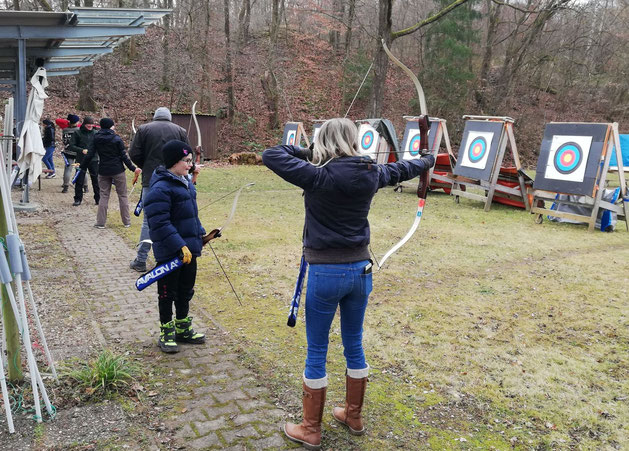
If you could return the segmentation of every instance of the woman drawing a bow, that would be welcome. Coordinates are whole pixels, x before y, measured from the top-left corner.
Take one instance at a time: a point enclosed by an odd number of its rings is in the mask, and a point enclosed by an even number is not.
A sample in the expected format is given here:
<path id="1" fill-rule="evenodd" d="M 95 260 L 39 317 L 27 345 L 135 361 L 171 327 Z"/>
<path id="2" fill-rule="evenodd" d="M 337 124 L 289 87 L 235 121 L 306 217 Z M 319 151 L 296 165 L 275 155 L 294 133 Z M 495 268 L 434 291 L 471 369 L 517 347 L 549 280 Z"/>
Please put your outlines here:
<path id="1" fill-rule="evenodd" d="M 329 330 L 336 311 L 340 307 L 341 334 L 346 360 L 346 404 L 333 410 L 334 419 L 348 427 L 350 434 L 361 435 L 365 430 L 361 414 L 369 369 L 362 346 L 363 322 L 369 295 L 372 289 L 372 265 L 368 248 L 370 237 L 368 215 L 373 197 L 380 188 L 394 185 L 418 176 L 434 165 L 434 156 L 428 155 L 416 160 L 377 165 L 370 157 L 359 155 L 356 126 L 348 119 L 337 118 L 326 121 L 318 132 L 312 151 L 289 145 L 283 145 L 267 149 L 263 154 L 263 163 L 285 180 L 304 189 L 306 215 L 303 240 L 303 258 L 310 265 L 306 298 L 306 322 L 307 352 L 303 377 L 303 421 L 299 424 L 287 423 L 284 427 L 285 435 L 309 449 L 318 449 L 321 445 L 321 423 L 328 382 L 326 367 Z"/>

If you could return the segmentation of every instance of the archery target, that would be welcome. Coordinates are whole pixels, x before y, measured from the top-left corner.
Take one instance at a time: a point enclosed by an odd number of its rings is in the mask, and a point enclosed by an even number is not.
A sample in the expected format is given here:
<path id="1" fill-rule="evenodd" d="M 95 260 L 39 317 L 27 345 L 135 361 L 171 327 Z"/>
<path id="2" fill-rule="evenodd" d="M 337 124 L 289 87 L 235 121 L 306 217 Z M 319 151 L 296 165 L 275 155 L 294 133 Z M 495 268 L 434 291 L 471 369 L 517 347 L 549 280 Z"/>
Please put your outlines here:
<path id="1" fill-rule="evenodd" d="M 550 179 L 575 182 L 581 183 L 584 179 L 587 161 L 592 141 L 592 136 L 559 135 L 555 135 L 552 139 L 550 150 L 544 175 L 546 179 Z"/>
<path id="2" fill-rule="evenodd" d="M 494 132 L 486 132 L 470 131 L 461 156 L 461 165 L 463 166 L 481 170 L 485 168 L 487 164 L 489 152 L 494 136 Z"/>
<path id="3" fill-rule="evenodd" d="M 603 149 L 607 142 L 609 124 L 585 123 L 551 123 L 546 125 L 541 145 L 533 188 L 552 192 L 577 195 L 593 196 L 596 191 L 596 184 L 603 155 Z"/>
<path id="4" fill-rule="evenodd" d="M 359 128 L 358 140 L 359 146 L 359 152 L 364 155 L 367 155 L 375 159 L 377 154 L 377 149 L 379 141 L 379 134 L 374 128 L 367 124 L 361 124 Z"/>
<path id="5" fill-rule="evenodd" d="M 285 126 L 282 142 L 283 145 L 293 145 L 298 146 L 301 144 L 297 140 L 299 123 L 293 122 L 288 122 Z"/>

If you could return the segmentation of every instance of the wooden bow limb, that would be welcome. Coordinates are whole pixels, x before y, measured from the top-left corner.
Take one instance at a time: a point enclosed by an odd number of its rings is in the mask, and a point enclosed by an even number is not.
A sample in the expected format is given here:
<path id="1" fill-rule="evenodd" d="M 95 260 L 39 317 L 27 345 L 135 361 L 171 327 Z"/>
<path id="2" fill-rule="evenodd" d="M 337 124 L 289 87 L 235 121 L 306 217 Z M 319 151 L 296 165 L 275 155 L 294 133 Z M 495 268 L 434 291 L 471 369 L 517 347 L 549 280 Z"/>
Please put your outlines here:
<path id="1" fill-rule="evenodd" d="M 195 152 L 195 160 L 194 165 L 192 169 L 192 183 L 195 184 L 201 167 L 202 149 L 202 140 L 200 127 L 196 115 L 196 110 L 197 100 L 193 104 L 191 112 L 191 117 L 194 122 L 196 130 L 197 136 L 197 145 L 194 150 Z"/>
<path id="2" fill-rule="evenodd" d="M 128 195 L 129 197 L 133 192 L 134 190 L 138 180 L 139 176 L 141 172 L 135 172 L 134 175 L 132 182 L 132 187 Z"/>
<path id="3" fill-rule="evenodd" d="M 423 89 L 419 81 L 413 72 L 391 53 L 387 46 L 383 38 L 381 41 L 383 48 L 390 59 L 408 75 L 414 83 L 417 93 L 422 115 L 418 118 L 418 122 L 420 130 L 420 145 L 421 153 L 424 154 L 428 152 L 428 131 L 430 127 L 427 111 L 425 96 Z M 407 242 L 413 235 L 417 229 L 421 221 L 428 187 L 429 174 L 429 170 L 421 174 L 417 190 L 418 197 L 419 199 L 414 221 L 411 227 L 403 238 L 390 249 L 385 254 L 378 264 L 378 270 L 382 268 L 386 260 Z"/>

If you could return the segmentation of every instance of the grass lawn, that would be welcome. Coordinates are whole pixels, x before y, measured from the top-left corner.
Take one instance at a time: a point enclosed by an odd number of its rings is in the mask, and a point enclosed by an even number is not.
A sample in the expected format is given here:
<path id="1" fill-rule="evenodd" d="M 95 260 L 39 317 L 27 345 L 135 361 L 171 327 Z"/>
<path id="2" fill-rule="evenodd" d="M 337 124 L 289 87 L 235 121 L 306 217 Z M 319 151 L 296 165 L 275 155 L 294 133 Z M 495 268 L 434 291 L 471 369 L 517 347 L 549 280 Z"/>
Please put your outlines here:
<path id="1" fill-rule="evenodd" d="M 528 212 L 495 204 L 486 214 L 481 203 L 462 198 L 459 204 L 443 193 L 430 193 L 419 230 L 389 261 L 384 269 L 374 273 L 374 288 L 366 315 L 364 345 L 372 369 L 365 408 L 368 435 L 354 438 L 332 423 L 331 407 L 344 398 L 344 365 L 338 317 L 332 327 L 328 364 L 330 384 L 324 422 L 324 446 L 339 449 L 380 449 L 398 447 L 409 449 L 552 449 L 615 449 L 629 444 L 629 234 L 620 222 L 615 233 L 587 233 L 587 227 L 552 223 L 537 224 Z M 207 230 L 221 226 L 230 212 L 233 195 L 208 206 L 210 202 L 250 181 L 257 184 L 241 193 L 234 220 L 213 245 L 244 304 L 240 307 L 209 248 L 200 260 L 194 304 L 202 305 L 240 342 L 245 354 L 289 411 L 301 416 L 301 379 L 306 346 L 302 307 L 296 328 L 287 328 L 286 319 L 299 264 L 304 211 L 301 192 L 262 167 L 221 167 L 202 171 L 198 181 L 200 217 Z M 412 188 L 401 194 L 387 187 L 375 195 L 370 216 L 372 249 L 379 258 L 406 233 L 414 219 L 417 199 Z M 134 227 L 120 232 L 137 241 L 140 220 L 134 218 Z"/>

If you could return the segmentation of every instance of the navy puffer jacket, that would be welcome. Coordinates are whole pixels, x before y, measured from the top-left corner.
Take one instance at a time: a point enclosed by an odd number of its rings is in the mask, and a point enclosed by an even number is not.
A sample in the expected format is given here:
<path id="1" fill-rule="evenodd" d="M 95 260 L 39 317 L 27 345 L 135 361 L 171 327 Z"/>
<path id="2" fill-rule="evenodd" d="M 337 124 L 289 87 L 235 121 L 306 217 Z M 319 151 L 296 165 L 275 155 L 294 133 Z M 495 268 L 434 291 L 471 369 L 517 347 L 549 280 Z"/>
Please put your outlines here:
<path id="1" fill-rule="evenodd" d="M 178 256 L 182 247 L 187 246 L 192 254 L 197 257 L 201 255 L 202 245 L 202 237 L 206 233 L 198 218 L 198 210 L 196 202 L 196 189 L 192 183 L 187 184 L 160 165 L 155 171 L 150 181 L 150 190 L 145 199 L 144 210 L 150 229 L 150 237 L 153 242 L 153 250 L 156 261 L 161 263 L 172 259 Z"/>

